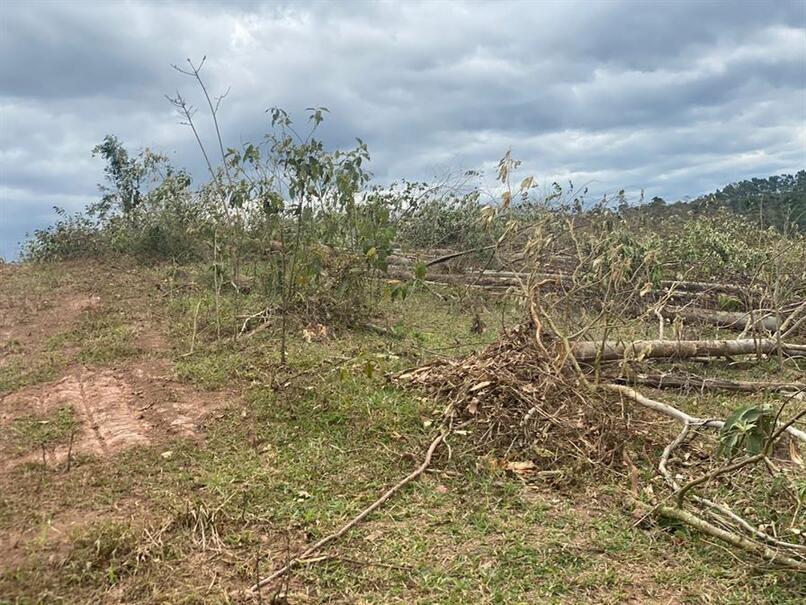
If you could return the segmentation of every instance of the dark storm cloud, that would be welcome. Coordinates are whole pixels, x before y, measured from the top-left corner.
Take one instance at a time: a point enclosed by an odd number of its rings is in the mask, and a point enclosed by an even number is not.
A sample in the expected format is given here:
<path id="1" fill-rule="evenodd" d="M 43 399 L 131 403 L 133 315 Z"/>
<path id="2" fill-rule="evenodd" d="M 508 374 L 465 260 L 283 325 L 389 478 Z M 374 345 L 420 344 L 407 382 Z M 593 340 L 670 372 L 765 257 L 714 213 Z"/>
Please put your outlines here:
<path id="1" fill-rule="evenodd" d="M 207 54 L 205 74 L 212 92 L 232 91 L 223 104 L 222 124 L 228 144 L 259 139 L 268 127 L 265 109 L 276 104 L 295 112 L 312 105 L 326 105 L 332 112 L 321 133 L 332 145 L 350 146 L 357 135 L 368 142 L 378 179 L 427 178 L 448 168 L 486 168 L 491 175 L 498 157 L 510 146 L 527 171 L 545 181 L 573 179 L 606 191 L 624 187 L 670 198 L 697 194 L 741 178 L 795 170 L 806 166 L 806 9 L 801 2 L 318 2 L 237 2 L 188 0 L 173 2 L 6 2 L 0 6 L 0 255 L 8 256 L 24 232 L 51 220 L 53 204 L 76 210 L 93 197 L 104 167 L 89 152 L 107 133 L 114 133 L 134 149 L 148 146 L 170 153 L 176 163 L 202 175 L 201 162 L 190 133 L 178 121 L 162 95 L 181 89 L 196 105 L 203 103 L 192 83 L 169 66 Z M 211 132 L 199 113 L 199 123 L 207 137 Z"/>

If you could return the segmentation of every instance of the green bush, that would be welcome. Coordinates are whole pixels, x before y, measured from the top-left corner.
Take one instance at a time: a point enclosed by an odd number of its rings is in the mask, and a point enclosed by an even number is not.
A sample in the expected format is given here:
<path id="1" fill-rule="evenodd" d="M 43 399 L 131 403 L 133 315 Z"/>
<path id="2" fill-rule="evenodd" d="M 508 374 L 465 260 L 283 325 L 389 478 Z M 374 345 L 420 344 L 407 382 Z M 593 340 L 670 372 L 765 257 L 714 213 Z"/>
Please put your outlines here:
<path id="1" fill-rule="evenodd" d="M 398 235 L 402 243 L 413 248 L 447 248 L 468 249 L 482 246 L 494 241 L 492 236 L 484 227 L 480 219 L 483 206 L 480 202 L 478 192 L 474 191 L 465 195 L 457 196 L 434 197 L 425 201 L 398 224 Z"/>
<path id="2" fill-rule="evenodd" d="M 36 261 L 57 261 L 98 255 L 100 251 L 100 236 L 97 222 L 84 214 L 80 213 L 67 216 L 62 208 L 54 208 L 61 218 L 53 225 L 35 231 L 24 244 L 22 252 L 22 259 Z"/>

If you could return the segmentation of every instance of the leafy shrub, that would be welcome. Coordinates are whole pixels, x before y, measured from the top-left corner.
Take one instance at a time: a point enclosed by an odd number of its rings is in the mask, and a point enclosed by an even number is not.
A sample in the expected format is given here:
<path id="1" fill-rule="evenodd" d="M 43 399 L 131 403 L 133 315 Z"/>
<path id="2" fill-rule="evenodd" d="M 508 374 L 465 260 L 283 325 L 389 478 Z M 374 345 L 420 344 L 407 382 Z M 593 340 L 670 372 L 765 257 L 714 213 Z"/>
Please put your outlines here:
<path id="1" fill-rule="evenodd" d="M 493 239 L 480 220 L 482 207 L 477 190 L 463 195 L 449 195 L 442 197 L 433 197 L 424 201 L 399 223 L 398 232 L 400 240 L 412 248 L 447 248 L 468 249 L 482 246 L 491 243 Z"/>
<path id="2" fill-rule="evenodd" d="M 36 261 L 62 260 L 97 256 L 110 253 L 125 254 L 148 260 L 174 259 L 181 260 L 192 260 L 200 257 L 200 234 L 208 232 L 210 212 L 206 208 L 203 195 L 194 195 L 189 191 L 190 179 L 186 172 L 174 170 L 165 157 L 146 150 L 133 159 L 114 136 L 108 136 L 92 151 L 107 159 L 106 175 L 108 184 L 99 186 L 102 196 L 100 200 L 89 205 L 84 212 L 66 216 L 63 210 L 56 208 L 62 218 L 54 225 L 34 232 L 24 247 L 23 258 Z"/>
<path id="3" fill-rule="evenodd" d="M 82 213 L 66 215 L 64 210 L 58 207 L 54 209 L 61 218 L 54 224 L 43 229 L 35 230 L 25 243 L 23 247 L 22 255 L 24 259 L 35 261 L 57 261 L 85 257 L 95 256 L 100 252 L 98 223 Z"/>
<path id="4" fill-rule="evenodd" d="M 683 272 L 693 267 L 697 268 L 700 277 L 706 278 L 729 277 L 735 275 L 748 275 L 766 259 L 766 253 L 758 241 L 759 230 L 739 217 L 721 214 L 717 217 L 694 218 L 686 222 L 678 228 L 677 233 L 666 241 L 665 260 L 678 271 Z"/>

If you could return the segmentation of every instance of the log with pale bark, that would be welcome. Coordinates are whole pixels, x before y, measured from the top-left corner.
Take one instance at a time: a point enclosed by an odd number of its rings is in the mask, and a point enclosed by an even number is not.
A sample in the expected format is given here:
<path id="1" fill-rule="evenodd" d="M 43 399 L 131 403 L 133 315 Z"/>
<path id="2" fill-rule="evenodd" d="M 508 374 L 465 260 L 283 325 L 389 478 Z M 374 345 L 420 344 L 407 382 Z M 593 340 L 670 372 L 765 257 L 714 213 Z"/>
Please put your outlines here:
<path id="1" fill-rule="evenodd" d="M 517 280 L 507 277 L 501 277 L 493 275 L 488 275 L 483 272 L 479 274 L 451 274 L 445 273 L 437 274 L 427 273 L 425 283 L 440 285 L 457 285 L 462 286 L 471 285 L 480 286 L 492 289 L 503 289 L 520 285 Z M 414 273 L 405 269 L 395 268 L 390 268 L 387 274 L 391 279 L 409 280 L 414 279 Z"/>
<path id="2" fill-rule="evenodd" d="M 762 291 L 760 287 L 756 285 L 741 285 L 710 282 L 706 282 L 675 280 L 663 280 L 660 285 L 666 289 L 681 289 L 689 291 L 721 293 L 734 295 L 740 297 L 744 297 L 753 294 L 758 294 Z"/>
<path id="3" fill-rule="evenodd" d="M 719 327 L 731 329 L 738 331 L 743 331 L 755 328 L 773 332 L 778 329 L 778 318 L 772 313 L 759 310 L 750 312 L 741 312 L 721 311 L 688 306 L 679 307 L 667 306 L 660 311 L 663 316 L 669 319 L 681 318 L 685 320 L 705 323 Z"/>
<path id="4" fill-rule="evenodd" d="M 615 341 L 580 341 L 570 343 L 571 354 L 579 361 L 609 360 L 662 358 L 679 359 L 698 357 L 720 357 L 753 354 L 771 354 L 777 352 L 779 345 L 776 339 L 771 338 L 757 339 L 719 340 L 643 340 L 619 342 Z M 786 354 L 794 356 L 806 355 L 806 345 L 782 343 L 781 350 Z"/>

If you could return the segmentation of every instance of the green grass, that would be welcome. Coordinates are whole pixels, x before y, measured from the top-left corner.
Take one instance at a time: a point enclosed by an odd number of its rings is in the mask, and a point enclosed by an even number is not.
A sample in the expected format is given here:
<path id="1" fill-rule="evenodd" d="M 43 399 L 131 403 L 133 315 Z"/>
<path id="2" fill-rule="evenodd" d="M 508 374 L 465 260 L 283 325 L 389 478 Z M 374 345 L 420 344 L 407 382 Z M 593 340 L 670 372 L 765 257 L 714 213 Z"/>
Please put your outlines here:
<path id="1" fill-rule="evenodd" d="M 12 446 L 24 451 L 39 447 L 47 447 L 66 442 L 78 428 L 72 407 L 61 407 L 50 415 L 45 417 L 35 416 L 29 416 L 15 419 L 7 436 Z M 0 441 L 6 440 L 0 437 Z"/>
<path id="2" fill-rule="evenodd" d="M 11 393 L 24 387 L 52 380 L 58 376 L 58 372 L 64 367 L 64 358 L 59 353 L 50 353 L 32 358 L 18 356 L 9 358 L 0 368 L 0 395 Z"/>
<path id="3" fill-rule="evenodd" d="M 73 359 L 79 363 L 87 365 L 104 365 L 138 355 L 140 351 L 134 341 L 135 335 L 134 330 L 122 313 L 109 307 L 103 307 L 85 313 L 74 327 L 49 338 L 46 343 L 47 350 L 56 351 L 67 349 L 73 352 Z"/>

